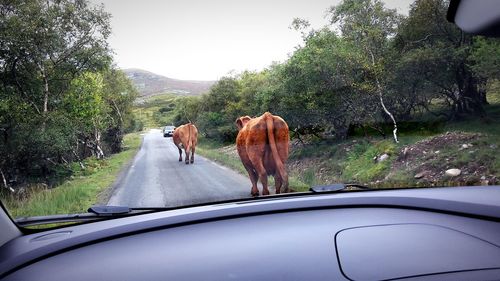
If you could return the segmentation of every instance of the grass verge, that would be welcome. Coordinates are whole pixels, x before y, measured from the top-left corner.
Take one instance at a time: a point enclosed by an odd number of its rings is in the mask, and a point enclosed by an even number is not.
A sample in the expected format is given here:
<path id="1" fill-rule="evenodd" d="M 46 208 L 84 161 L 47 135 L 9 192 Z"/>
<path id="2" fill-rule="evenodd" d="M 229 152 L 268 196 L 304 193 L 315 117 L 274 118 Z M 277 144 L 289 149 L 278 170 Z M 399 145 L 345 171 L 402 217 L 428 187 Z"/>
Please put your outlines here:
<path id="1" fill-rule="evenodd" d="M 96 203 L 100 193 L 110 186 L 115 180 L 122 167 L 133 158 L 140 146 L 141 140 L 139 133 L 131 133 L 124 136 L 124 150 L 103 160 L 89 159 L 85 160 L 86 169 L 74 168 L 74 176 L 69 180 L 54 188 L 49 189 L 35 186 L 28 188 L 23 200 L 13 195 L 7 196 L 2 199 L 12 217 L 37 216 L 45 215 L 62 214 L 86 212 L 87 208 Z"/>

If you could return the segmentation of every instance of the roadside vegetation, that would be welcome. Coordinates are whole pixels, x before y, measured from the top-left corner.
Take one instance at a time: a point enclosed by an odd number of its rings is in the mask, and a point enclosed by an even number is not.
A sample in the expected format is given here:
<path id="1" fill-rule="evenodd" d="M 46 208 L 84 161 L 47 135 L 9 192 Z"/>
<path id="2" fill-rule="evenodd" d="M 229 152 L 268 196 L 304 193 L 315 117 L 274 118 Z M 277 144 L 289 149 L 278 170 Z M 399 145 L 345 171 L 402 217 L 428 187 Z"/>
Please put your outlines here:
<path id="1" fill-rule="evenodd" d="M 190 121 L 196 124 L 203 138 L 200 152 L 227 163 L 235 162 L 234 142 L 237 132 L 234 122 L 240 115 L 258 116 L 267 111 L 283 117 L 291 129 L 291 153 L 288 165 L 291 175 L 309 185 L 339 182 L 355 182 L 378 186 L 411 186 L 483 184 L 497 184 L 500 176 L 498 151 L 500 110 L 500 40 L 464 34 L 445 19 L 448 2 L 441 0 L 419 0 L 412 4 L 408 16 L 399 15 L 395 10 L 387 9 L 380 0 L 345 0 L 326 11 L 331 24 L 319 29 L 311 29 L 309 23 L 302 19 L 295 19 L 291 26 L 302 34 L 303 41 L 285 62 L 274 64 L 260 72 L 247 71 L 221 78 L 205 95 L 177 100 L 169 118 L 177 125 Z"/>
<path id="2" fill-rule="evenodd" d="M 0 196 L 13 207 L 14 215 L 30 215 L 84 211 L 104 185 L 110 184 L 112 172 L 117 170 L 122 158 L 129 157 L 133 150 L 123 151 L 124 134 L 142 129 L 134 117 L 132 107 L 138 93 L 125 74 L 114 65 L 112 53 L 107 41 L 111 33 L 110 17 L 101 6 L 96 6 L 85 1 L 47 1 L 36 0 L 32 1 L 6 1 L 0 7 L 1 36 L 0 53 L 0 178 Z M 92 173 L 95 177 L 85 178 Z"/>
<path id="3" fill-rule="evenodd" d="M 25 187 L 14 193 L 3 192 L 2 201 L 6 206 L 12 217 L 34 216 L 58 214 L 81 213 L 86 212 L 89 207 L 97 203 L 107 203 L 102 201 L 106 201 L 108 196 L 109 188 L 115 180 L 122 167 L 132 159 L 135 155 L 140 146 L 141 140 L 139 133 L 132 133 L 124 136 L 124 141 L 122 151 L 102 160 L 91 157 L 84 160 L 85 170 L 76 163 L 68 164 L 65 168 L 71 171 L 71 176 L 55 188 L 51 188 L 45 184 L 38 184 Z"/>

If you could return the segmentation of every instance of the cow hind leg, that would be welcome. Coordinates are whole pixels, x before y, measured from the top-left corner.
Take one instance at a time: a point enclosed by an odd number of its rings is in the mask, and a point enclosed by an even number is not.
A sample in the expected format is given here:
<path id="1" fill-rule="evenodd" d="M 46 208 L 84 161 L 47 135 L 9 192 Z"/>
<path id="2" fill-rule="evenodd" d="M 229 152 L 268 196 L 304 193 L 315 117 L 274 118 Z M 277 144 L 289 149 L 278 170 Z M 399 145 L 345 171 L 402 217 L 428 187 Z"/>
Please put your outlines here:
<path id="1" fill-rule="evenodd" d="M 276 194 L 280 194 L 282 183 L 282 181 L 279 175 L 275 175 L 274 178 L 275 184 Z"/>
<path id="2" fill-rule="evenodd" d="M 257 174 L 251 165 L 244 165 L 244 166 L 248 173 L 252 184 L 251 191 L 251 196 L 259 196 L 259 194 L 260 194 L 257 186 L 258 178 Z"/>
<path id="3" fill-rule="evenodd" d="M 195 147 L 193 146 L 191 149 L 191 156 L 190 163 L 193 164 L 194 162 Z"/>
<path id="4" fill-rule="evenodd" d="M 186 148 L 185 151 L 185 164 L 189 164 L 189 158 L 190 158 L 189 156 L 190 152 L 189 148 Z"/>
<path id="5" fill-rule="evenodd" d="M 255 169 L 259 177 L 259 179 L 261 182 L 263 188 L 262 195 L 269 195 L 270 193 L 268 187 L 268 178 L 267 173 L 261 161 L 257 162 L 259 163 L 255 163 Z"/>
<path id="6" fill-rule="evenodd" d="M 179 157 L 178 161 L 181 162 L 182 162 L 182 150 L 179 148 L 178 147 L 179 153 Z"/>
<path id="7" fill-rule="evenodd" d="M 281 174 L 282 174 L 283 178 L 281 179 L 283 191 L 284 193 L 288 193 L 289 191 L 289 186 L 288 175 L 286 171 L 287 170 L 283 170 Z"/>

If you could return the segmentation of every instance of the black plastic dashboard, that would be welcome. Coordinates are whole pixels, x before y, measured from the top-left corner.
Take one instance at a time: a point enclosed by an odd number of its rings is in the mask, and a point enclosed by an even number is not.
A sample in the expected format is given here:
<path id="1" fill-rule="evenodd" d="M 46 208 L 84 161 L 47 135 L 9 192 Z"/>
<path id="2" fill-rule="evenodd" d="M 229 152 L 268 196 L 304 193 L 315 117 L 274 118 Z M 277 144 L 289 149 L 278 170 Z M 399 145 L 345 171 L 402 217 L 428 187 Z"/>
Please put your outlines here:
<path id="1" fill-rule="evenodd" d="M 243 202 L 175 210 L 69 227 L 20 237 L 0 247 L 0 272 L 4 280 L 271 280 L 389 280 L 393 279 L 416 280 L 500 280 L 500 187 L 464 187 L 344 193 Z"/>

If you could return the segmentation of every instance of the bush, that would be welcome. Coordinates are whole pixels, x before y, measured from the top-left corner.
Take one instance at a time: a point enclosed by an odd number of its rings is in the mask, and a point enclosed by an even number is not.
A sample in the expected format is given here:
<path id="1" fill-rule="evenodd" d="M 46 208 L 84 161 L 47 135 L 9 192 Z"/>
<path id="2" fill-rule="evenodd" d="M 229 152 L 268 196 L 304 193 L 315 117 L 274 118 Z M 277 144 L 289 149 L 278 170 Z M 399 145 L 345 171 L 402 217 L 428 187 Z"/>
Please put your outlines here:
<path id="1" fill-rule="evenodd" d="M 134 118 L 134 119 L 131 120 L 129 125 L 124 129 L 124 133 L 129 133 L 141 131 L 144 129 L 144 124 L 142 120 Z"/>

